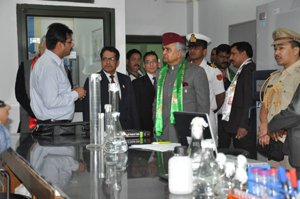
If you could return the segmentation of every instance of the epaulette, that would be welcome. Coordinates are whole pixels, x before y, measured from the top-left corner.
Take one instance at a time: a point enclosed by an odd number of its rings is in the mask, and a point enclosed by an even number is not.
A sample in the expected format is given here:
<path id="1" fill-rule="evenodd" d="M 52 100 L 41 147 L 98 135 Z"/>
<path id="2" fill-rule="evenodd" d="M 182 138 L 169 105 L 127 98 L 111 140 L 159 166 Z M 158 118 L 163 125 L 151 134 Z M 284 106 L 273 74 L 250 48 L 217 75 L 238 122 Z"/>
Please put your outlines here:
<path id="1" fill-rule="evenodd" d="M 213 68 L 217 68 L 217 66 L 207 61 L 207 64 Z"/>

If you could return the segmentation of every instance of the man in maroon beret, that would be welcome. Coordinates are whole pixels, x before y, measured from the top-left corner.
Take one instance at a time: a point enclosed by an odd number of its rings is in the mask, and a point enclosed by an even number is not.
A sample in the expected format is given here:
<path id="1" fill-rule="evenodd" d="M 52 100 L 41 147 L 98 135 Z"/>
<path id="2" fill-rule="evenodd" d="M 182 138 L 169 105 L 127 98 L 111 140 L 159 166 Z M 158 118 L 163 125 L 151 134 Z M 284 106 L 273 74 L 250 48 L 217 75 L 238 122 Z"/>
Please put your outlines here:
<path id="1" fill-rule="evenodd" d="M 155 131 L 154 137 L 167 141 L 180 142 L 177 131 L 175 127 L 175 119 L 173 113 L 175 111 L 180 111 L 209 113 L 210 108 L 210 104 L 208 80 L 204 69 L 185 60 L 186 49 L 185 42 L 180 35 L 170 32 L 163 34 L 162 38 L 163 48 L 163 60 L 167 65 L 156 71 L 156 77 L 158 77 L 156 85 L 157 91 L 153 107 L 153 116 L 155 123 L 154 131 Z"/>

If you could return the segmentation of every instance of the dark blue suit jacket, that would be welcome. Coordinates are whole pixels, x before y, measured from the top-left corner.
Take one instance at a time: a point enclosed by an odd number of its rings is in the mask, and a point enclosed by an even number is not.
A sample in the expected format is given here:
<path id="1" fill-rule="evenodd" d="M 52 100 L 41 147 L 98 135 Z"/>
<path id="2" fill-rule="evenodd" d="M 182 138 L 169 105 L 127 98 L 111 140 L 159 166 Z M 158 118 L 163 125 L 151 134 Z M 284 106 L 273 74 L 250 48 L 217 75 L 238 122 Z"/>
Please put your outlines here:
<path id="1" fill-rule="evenodd" d="M 140 127 L 138 117 L 134 92 L 132 84 L 130 78 L 126 75 L 117 72 L 118 80 L 120 85 L 121 93 L 121 100 L 119 105 L 120 117 L 120 122 L 123 129 L 139 129 Z M 101 112 L 103 113 L 105 112 L 104 107 L 104 105 L 109 103 L 109 96 L 108 87 L 109 81 L 102 69 L 100 72 L 102 80 L 101 81 Z M 90 117 L 89 108 L 89 79 L 87 78 L 85 83 L 84 88 L 87 91 L 86 96 L 83 100 L 83 120 L 85 121 L 89 121 Z"/>

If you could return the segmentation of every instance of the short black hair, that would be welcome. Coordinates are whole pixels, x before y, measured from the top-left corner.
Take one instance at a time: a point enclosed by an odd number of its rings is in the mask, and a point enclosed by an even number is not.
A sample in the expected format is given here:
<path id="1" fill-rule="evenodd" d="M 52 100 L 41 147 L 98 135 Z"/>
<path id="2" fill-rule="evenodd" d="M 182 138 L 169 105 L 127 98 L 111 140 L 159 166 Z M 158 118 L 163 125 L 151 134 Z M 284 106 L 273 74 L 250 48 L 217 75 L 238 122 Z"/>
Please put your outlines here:
<path id="1" fill-rule="evenodd" d="M 142 58 L 142 55 L 140 51 L 136 49 L 132 49 L 128 51 L 126 55 L 126 59 L 130 59 L 130 58 L 133 54 L 138 53 Z"/>
<path id="2" fill-rule="evenodd" d="M 67 39 L 67 35 L 68 33 L 71 37 L 73 33 L 73 31 L 72 30 L 68 28 L 65 24 L 57 23 L 53 23 L 48 26 L 48 30 L 46 34 L 46 45 L 49 50 L 50 50 L 54 49 L 57 43 L 60 42 L 64 44 L 66 44 L 65 43 Z"/>
<path id="3" fill-rule="evenodd" d="M 244 42 L 237 42 L 231 45 L 231 48 L 236 47 L 240 54 L 241 53 L 245 51 L 248 57 L 251 58 L 253 57 L 253 52 L 252 47 L 248 42 L 242 41 Z"/>
<path id="4" fill-rule="evenodd" d="M 105 46 L 107 47 L 103 47 L 100 53 L 100 57 L 102 60 L 103 54 L 106 50 L 107 51 L 115 53 L 116 60 L 118 61 L 120 57 L 120 53 L 119 52 L 115 47 L 111 46 Z"/>
<path id="5" fill-rule="evenodd" d="M 221 52 L 225 52 L 226 54 L 230 54 L 231 50 L 231 47 L 227 44 L 221 44 L 217 47 L 216 48 L 216 55 L 217 55 Z"/>
<path id="6" fill-rule="evenodd" d="M 145 62 L 145 58 L 150 55 L 154 55 L 156 58 L 158 62 L 158 57 L 156 53 L 154 52 L 156 51 L 148 51 L 150 52 L 146 52 L 143 57 L 143 62 Z"/>
<path id="7" fill-rule="evenodd" d="M 292 48 L 299 47 L 300 47 L 300 43 L 296 41 L 289 41 L 289 43 L 290 43 Z"/>

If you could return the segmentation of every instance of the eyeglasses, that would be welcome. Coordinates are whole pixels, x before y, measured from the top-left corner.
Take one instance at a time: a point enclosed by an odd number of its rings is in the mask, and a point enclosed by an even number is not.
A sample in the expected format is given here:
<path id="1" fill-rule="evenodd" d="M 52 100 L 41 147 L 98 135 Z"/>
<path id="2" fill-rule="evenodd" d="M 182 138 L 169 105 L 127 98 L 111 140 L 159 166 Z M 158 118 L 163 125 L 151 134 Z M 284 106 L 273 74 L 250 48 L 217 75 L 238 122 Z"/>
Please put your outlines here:
<path id="1" fill-rule="evenodd" d="M 105 61 L 109 61 L 107 60 L 112 61 L 116 61 L 116 58 L 111 57 L 111 58 L 104 57 L 100 60 Z"/>
<path id="2" fill-rule="evenodd" d="M 131 58 L 130 60 L 134 62 L 137 61 L 141 61 L 141 58 Z"/>
<path id="3" fill-rule="evenodd" d="M 145 65 L 154 64 L 155 64 L 159 61 L 156 60 L 152 60 L 154 61 L 147 61 L 146 60 Z"/>
<path id="4" fill-rule="evenodd" d="M 73 40 L 69 42 L 66 41 L 65 43 L 74 44 L 74 40 Z"/>

